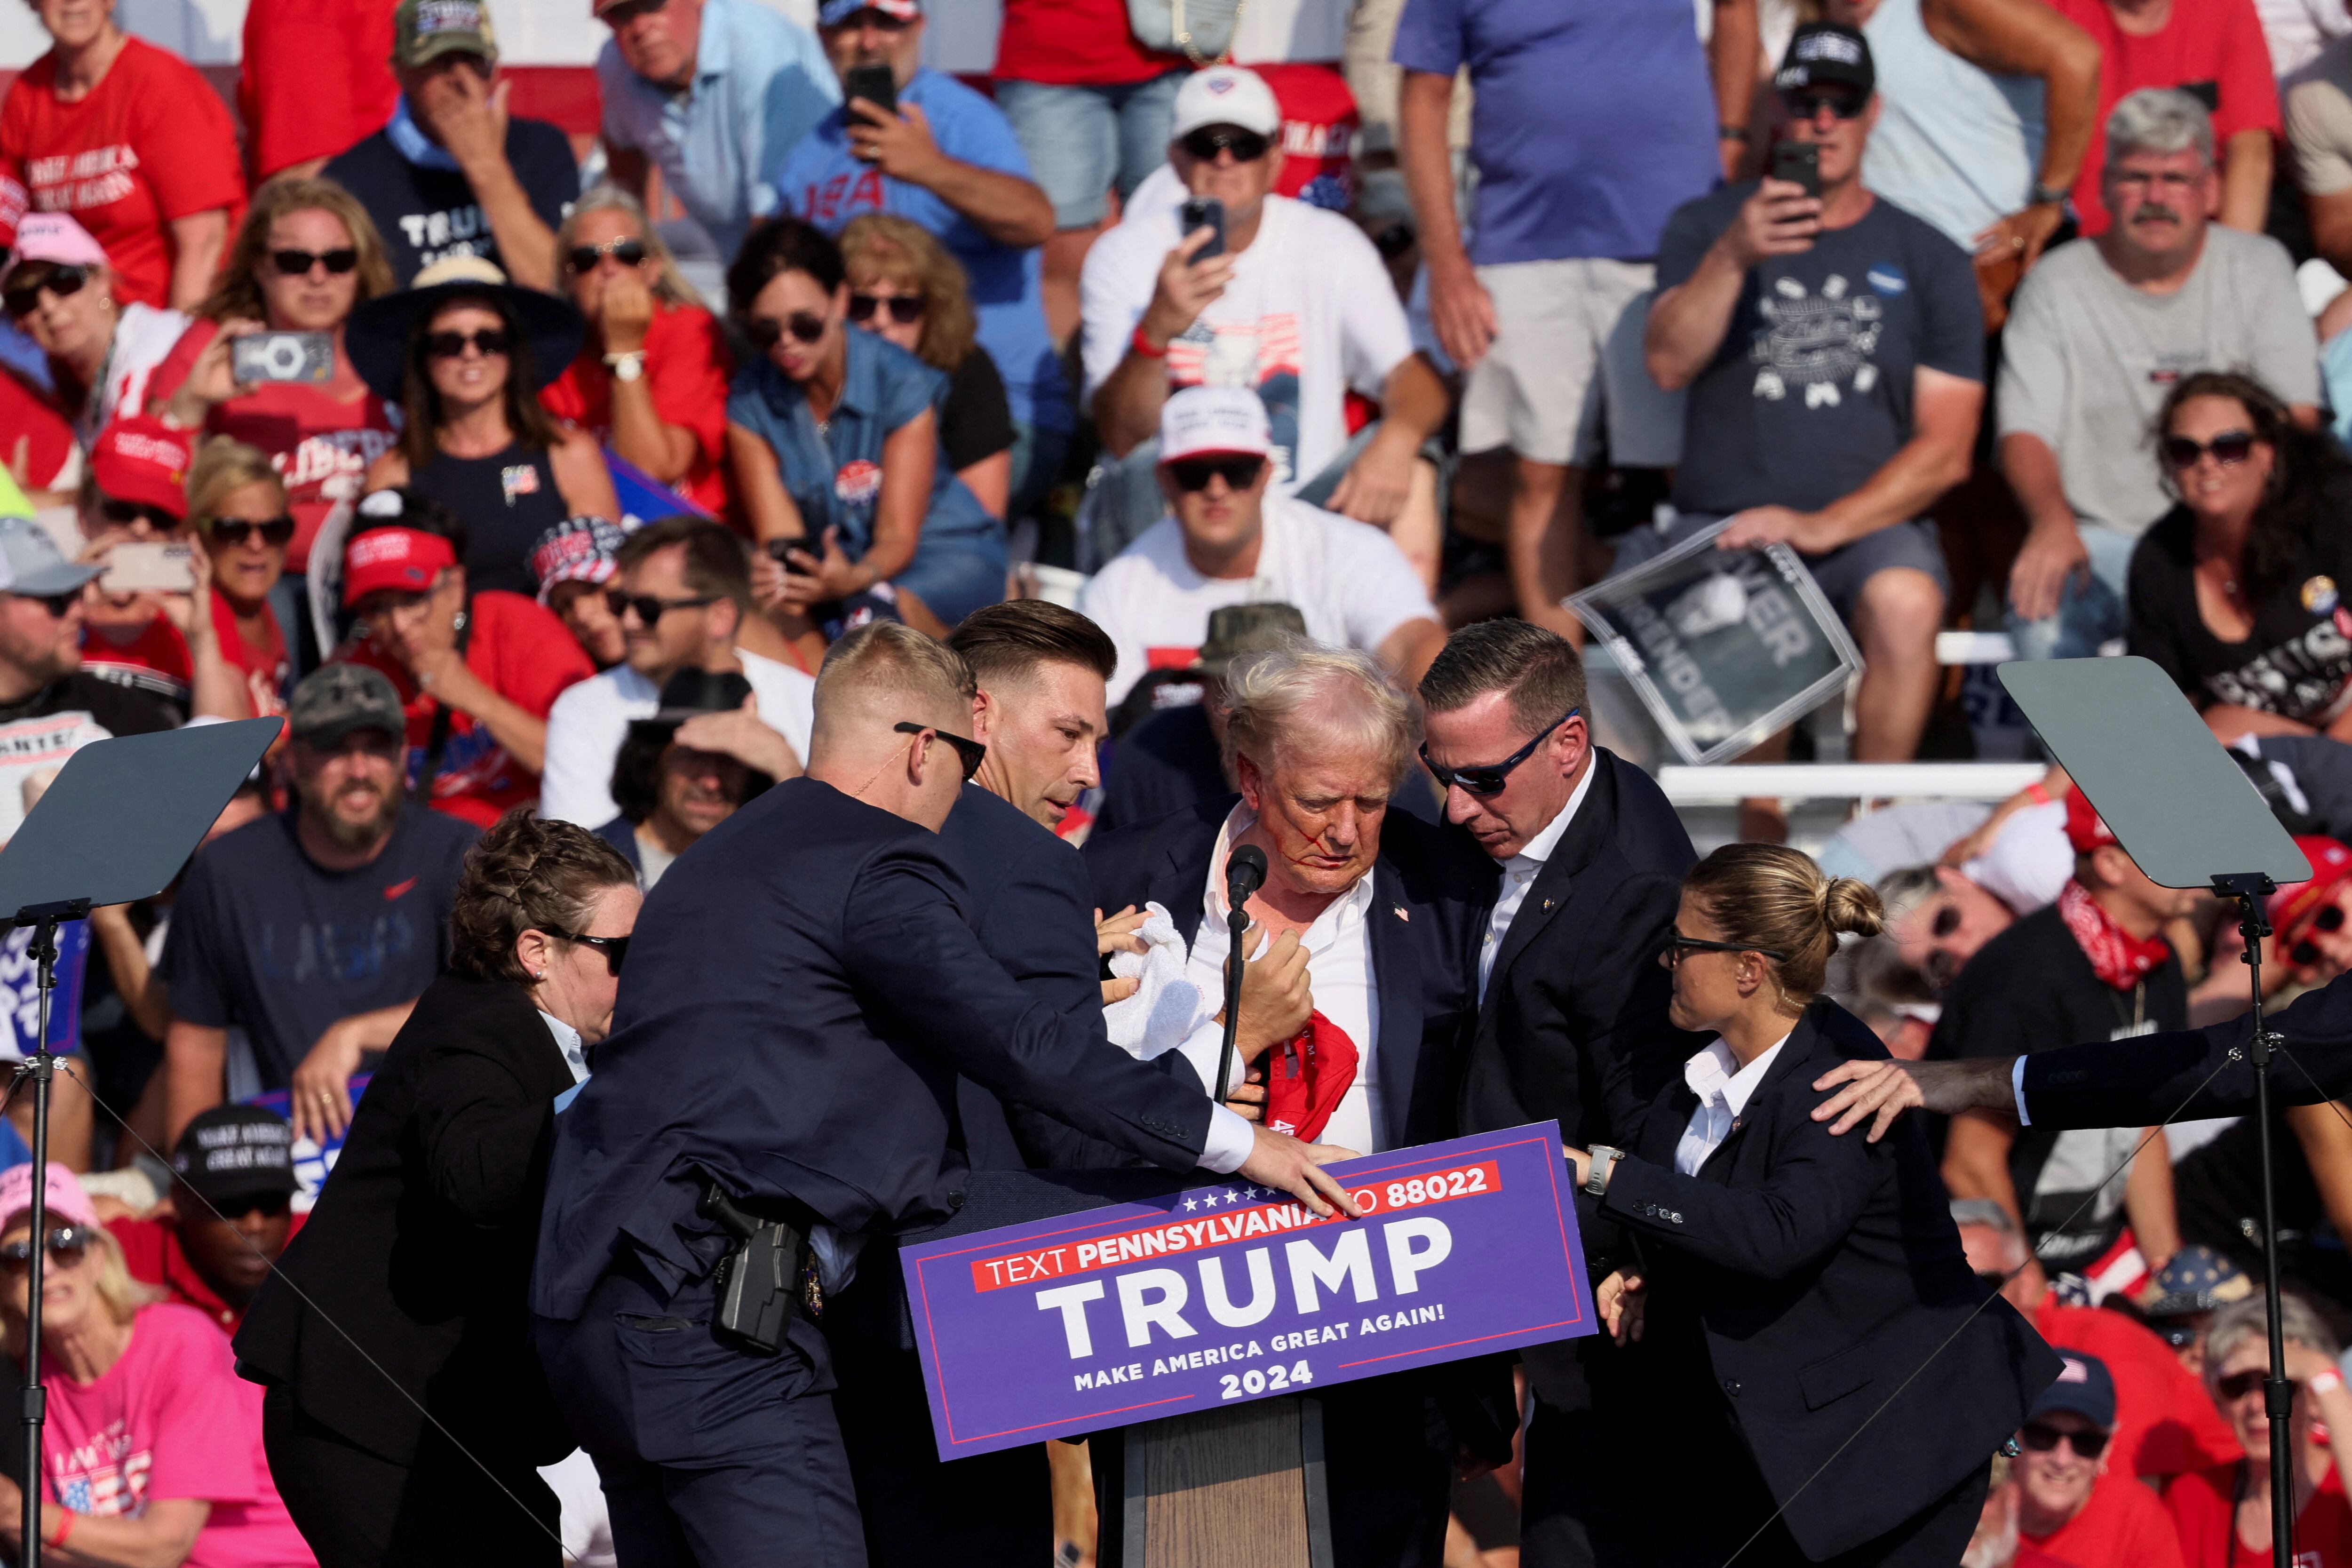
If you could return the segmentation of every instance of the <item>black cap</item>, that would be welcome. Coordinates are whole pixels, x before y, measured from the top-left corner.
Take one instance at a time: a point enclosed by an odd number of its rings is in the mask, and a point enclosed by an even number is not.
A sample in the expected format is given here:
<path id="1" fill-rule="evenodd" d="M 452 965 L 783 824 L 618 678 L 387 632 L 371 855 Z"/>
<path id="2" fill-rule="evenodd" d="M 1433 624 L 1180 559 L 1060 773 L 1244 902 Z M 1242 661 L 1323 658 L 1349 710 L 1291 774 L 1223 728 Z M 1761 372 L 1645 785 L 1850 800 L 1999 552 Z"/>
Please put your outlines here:
<path id="1" fill-rule="evenodd" d="M 197 1114 L 188 1124 L 176 1145 L 172 1162 L 175 1175 L 203 1199 L 226 1213 L 236 1213 L 233 1200 L 289 1196 L 298 1189 L 290 1157 L 290 1130 L 286 1120 L 259 1106 L 220 1105 Z"/>
<path id="2" fill-rule="evenodd" d="M 1865 98 L 1875 89 L 1874 66 L 1865 36 L 1854 28 L 1833 23 L 1810 23 L 1798 27 L 1773 82 L 1776 89 L 1784 93 L 1828 85 L 1851 88 Z"/>

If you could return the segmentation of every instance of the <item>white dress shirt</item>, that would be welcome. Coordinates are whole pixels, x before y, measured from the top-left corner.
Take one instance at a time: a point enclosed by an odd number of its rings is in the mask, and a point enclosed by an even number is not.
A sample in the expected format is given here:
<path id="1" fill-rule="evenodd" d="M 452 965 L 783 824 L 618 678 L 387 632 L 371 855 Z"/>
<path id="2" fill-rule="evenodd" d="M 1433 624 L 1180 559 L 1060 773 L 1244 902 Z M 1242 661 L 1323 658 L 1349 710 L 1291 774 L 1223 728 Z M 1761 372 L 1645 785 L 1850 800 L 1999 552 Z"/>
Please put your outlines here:
<path id="1" fill-rule="evenodd" d="M 1515 855 L 1504 861 L 1500 891 L 1482 942 L 1479 959 L 1479 997 L 1482 1002 L 1499 949 L 1531 886 L 1552 854 L 1589 792 L 1599 765 L 1597 756 L 1588 752 L 1588 766 L 1564 806 L 1548 826 Z"/>
<path id="2" fill-rule="evenodd" d="M 1784 1037 L 1742 1068 L 1727 1043 L 1717 1037 L 1685 1063 L 1685 1079 L 1699 1101 L 1676 1146 L 1675 1168 L 1684 1175 L 1694 1175 L 1724 1141 L 1789 1037 Z"/>
<path id="3" fill-rule="evenodd" d="M 1380 1008 L 1369 934 L 1375 880 L 1369 873 L 1324 909 L 1303 935 L 1316 1010 L 1348 1036 L 1359 1053 L 1356 1078 L 1317 1141 L 1368 1153 L 1386 1150 L 1378 1070 L 1377 1041 Z M 1229 847 L 1257 820 L 1245 805 L 1237 805 L 1222 828 L 1211 858 L 1201 925 L 1191 948 L 1187 974 L 1206 997 L 1223 997 L 1223 967 L 1229 948 L 1223 869 Z M 1211 1016 L 1180 1047 L 1204 1085 L 1213 1084 L 1221 1055 L 1223 1030 Z M 1235 1082 L 1244 1073 L 1236 1056 Z"/>

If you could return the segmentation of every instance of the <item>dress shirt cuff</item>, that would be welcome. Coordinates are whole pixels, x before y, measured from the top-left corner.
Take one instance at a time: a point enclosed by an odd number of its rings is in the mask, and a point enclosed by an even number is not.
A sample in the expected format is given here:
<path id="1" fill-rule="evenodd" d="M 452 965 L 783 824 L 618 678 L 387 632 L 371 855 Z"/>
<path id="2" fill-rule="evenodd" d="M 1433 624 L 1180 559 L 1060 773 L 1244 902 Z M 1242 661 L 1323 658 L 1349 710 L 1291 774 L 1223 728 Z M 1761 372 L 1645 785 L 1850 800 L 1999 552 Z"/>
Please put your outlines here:
<path id="1" fill-rule="evenodd" d="M 1255 1128 L 1250 1121 L 1221 1104 L 1213 1108 L 1211 1121 L 1200 1163 L 1202 1167 L 1221 1174 L 1231 1174 L 1245 1163 L 1255 1149 Z"/>
<path id="2" fill-rule="evenodd" d="M 1223 1048 L 1223 1026 L 1213 1018 L 1197 1026 L 1177 1048 L 1192 1067 L 1199 1081 L 1213 1099 L 1222 1101 L 1226 1096 L 1216 1081 Z M 1236 1050 L 1234 1068 L 1235 1079 L 1246 1079 L 1246 1069 Z"/>
<path id="3" fill-rule="evenodd" d="M 2017 1117 L 2021 1126 L 2032 1126 L 2031 1117 L 2028 1110 L 2024 1085 L 2024 1072 L 2028 1058 L 2021 1054 L 2012 1064 L 2011 1085 Z"/>

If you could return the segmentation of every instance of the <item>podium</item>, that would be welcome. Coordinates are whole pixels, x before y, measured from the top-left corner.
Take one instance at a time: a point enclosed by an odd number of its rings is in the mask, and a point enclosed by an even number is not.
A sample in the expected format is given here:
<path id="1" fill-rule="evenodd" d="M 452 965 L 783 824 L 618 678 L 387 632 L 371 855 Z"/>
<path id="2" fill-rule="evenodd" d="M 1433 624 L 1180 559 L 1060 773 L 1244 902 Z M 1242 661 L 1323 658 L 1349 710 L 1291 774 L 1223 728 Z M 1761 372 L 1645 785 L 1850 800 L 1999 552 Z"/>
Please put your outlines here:
<path id="1" fill-rule="evenodd" d="M 1275 1399 L 1150 1422 L 1122 1430 L 1115 1488 L 1097 1450 L 1098 1568 L 1224 1568 L 1244 1561 L 1263 1568 L 1330 1568 L 1332 1561 L 1320 1402 L 1312 1395 Z"/>

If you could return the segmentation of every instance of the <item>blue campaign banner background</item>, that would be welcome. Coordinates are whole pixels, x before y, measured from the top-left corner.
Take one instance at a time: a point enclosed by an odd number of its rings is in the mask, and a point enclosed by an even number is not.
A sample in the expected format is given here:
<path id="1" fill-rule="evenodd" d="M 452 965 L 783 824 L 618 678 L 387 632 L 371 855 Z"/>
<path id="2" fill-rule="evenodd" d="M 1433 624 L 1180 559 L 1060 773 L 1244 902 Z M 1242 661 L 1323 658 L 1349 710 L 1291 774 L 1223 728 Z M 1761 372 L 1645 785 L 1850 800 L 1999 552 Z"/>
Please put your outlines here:
<path id="1" fill-rule="evenodd" d="M 1367 1211 L 1361 1220 L 1318 1219 L 1286 1194 L 1234 1178 L 1143 1203 L 1115 1205 L 908 1247 L 900 1253 L 940 1455 L 943 1460 L 1591 1333 L 1597 1327 L 1573 1212 L 1571 1178 L 1555 1121 L 1393 1152 L 1328 1166 Z"/>
<path id="2" fill-rule="evenodd" d="M 54 968 L 47 1035 L 48 1049 L 58 1054 L 76 1052 L 90 940 L 87 920 L 62 921 L 57 929 L 58 955 Z M 4 988 L 14 1030 L 7 1055 L 18 1059 L 36 1053 L 39 1030 L 37 965 L 28 952 L 35 930 L 18 926 L 0 940 L 0 988 Z"/>
<path id="3" fill-rule="evenodd" d="M 297 1138 L 291 1146 L 290 1156 L 298 1186 L 291 1205 L 296 1213 L 309 1212 L 342 1148 L 344 1136 L 333 1136 L 323 1146 L 309 1137 Z M 290 1121 L 290 1091 L 281 1089 L 249 1097 L 244 1103 L 263 1107 Z M 361 1073 L 349 1079 L 349 1089 L 353 1113 L 373 1075 Z"/>

